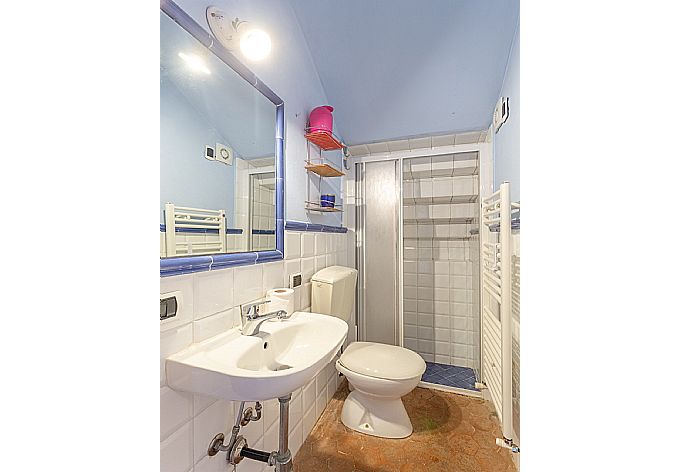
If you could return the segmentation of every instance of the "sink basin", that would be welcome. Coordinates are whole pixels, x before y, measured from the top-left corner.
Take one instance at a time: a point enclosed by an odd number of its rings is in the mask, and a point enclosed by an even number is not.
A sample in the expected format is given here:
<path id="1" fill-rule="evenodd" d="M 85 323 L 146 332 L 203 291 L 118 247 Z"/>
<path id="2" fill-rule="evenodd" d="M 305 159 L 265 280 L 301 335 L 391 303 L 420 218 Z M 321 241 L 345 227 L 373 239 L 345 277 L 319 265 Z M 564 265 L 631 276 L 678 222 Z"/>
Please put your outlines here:
<path id="1" fill-rule="evenodd" d="M 237 401 L 261 401 L 285 396 L 303 386 L 334 358 L 347 336 L 348 324 L 342 320 L 332 316 L 307 312 L 295 312 L 288 320 L 270 320 L 263 323 L 258 334 L 253 336 L 242 336 L 236 328 L 190 347 L 167 358 L 166 363 L 167 382 L 172 389 Z"/>

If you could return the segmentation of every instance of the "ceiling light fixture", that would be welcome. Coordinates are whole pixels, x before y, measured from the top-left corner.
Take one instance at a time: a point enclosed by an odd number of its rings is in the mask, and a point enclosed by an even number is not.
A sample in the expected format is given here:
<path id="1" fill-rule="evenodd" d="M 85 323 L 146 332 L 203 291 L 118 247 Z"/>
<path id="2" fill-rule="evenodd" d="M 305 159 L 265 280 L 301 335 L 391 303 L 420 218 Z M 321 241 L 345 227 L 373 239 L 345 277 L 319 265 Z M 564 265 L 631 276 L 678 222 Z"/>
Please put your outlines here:
<path id="1" fill-rule="evenodd" d="M 269 55 L 272 46 L 270 36 L 264 31 L 256 27 L 252 23 L 235 17 L 232 21 L 227 13 L 214 6 L 209 6 L 206 11 L 207 20 L 212 33 L 224 47 L 231 51 L 235 52 L 239 50 L 247 58 L 252 61 L 257 61 L 263 59 Z"/>
<path id="2" fill-rule="evenodd" d="M 261 29 L 252 29 L 241 35 L 240 48 L 243 54 L 249 59 L 253 61 L 257 61 L 267 57 L 271 50 L 271 41 L 269 35 Z"/>

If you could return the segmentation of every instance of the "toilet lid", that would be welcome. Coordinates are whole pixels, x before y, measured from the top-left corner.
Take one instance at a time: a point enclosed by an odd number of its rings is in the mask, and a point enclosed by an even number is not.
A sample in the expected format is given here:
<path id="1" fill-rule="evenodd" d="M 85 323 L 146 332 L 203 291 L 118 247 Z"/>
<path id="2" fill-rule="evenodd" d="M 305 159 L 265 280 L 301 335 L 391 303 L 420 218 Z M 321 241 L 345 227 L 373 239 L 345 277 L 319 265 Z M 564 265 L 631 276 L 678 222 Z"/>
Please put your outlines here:
<path id="1" fill-rule="evenodd" d="M 360 374 L 378 378 L 393 380 L 403 380 L 421 376 L 427 367 L 422 357 L 413 351 L 402 347 L 378 343 L 366 342 L 352 342 L 345 350 L 340 359 L 341 364 L 348 369 Z"/>

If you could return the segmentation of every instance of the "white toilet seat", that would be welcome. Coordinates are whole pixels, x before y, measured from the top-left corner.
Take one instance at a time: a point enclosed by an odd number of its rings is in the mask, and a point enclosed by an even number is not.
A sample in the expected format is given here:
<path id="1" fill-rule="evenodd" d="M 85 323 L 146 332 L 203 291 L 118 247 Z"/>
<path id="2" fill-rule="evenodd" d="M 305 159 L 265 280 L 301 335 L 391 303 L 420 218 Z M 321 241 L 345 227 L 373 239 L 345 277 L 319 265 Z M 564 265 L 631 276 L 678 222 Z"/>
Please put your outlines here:
<path id="1" fill-rule="evenodd" d="M 426 367 L 424 360 L 415 352 L 403 347 L 371 342 L 353 342 L 348 346 L 340 357 L 340 363 L 350 370 L 366 376 L 389 380 L 407 380 L 423 374 Z"/>
<path id="2" fill-rule="evenodd" d="M 349 345 L 336 363 L 336 369 L 345 375 L 349 382 L 352 390 L 345 401 L 340 419 L 345 426 L 366 434 L 388 438 L 403 438 L 412 434 L 412 425 L 400 398 L 411 391 L 417 386 L 426 367 L 424 360 L 415 352 L 405 348 L 376 343 L 356 342 Z"/>

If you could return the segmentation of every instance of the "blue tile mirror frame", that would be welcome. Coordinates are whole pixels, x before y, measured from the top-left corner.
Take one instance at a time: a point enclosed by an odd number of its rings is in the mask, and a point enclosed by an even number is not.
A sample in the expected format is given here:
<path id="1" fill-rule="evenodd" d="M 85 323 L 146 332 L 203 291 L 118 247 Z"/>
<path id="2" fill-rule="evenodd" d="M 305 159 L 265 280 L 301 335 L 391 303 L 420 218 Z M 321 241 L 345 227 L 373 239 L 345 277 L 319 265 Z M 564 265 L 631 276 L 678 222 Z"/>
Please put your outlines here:
<path id="1" fill-rule="evenodd" d="M 240 265 L 254 264 L 283 259 L 284 250 L 285 208 L 284 197 L 285 193 L 284 136 L 284 102 L 230 52 L 212 38 L 214 37 L 197 23 L 176 4 L 168 0 L 161 0 L 161 11 L 193 37 L 208 51 L 234 71 L 275 106 L 275 249 L 250 252 L 222 253 L 161 258 L 160 263 L 160 275 L 163 277 L 225 268 Z"/>

